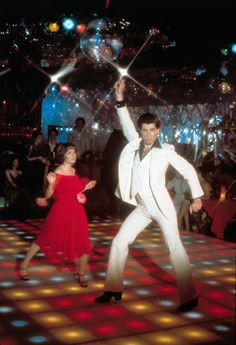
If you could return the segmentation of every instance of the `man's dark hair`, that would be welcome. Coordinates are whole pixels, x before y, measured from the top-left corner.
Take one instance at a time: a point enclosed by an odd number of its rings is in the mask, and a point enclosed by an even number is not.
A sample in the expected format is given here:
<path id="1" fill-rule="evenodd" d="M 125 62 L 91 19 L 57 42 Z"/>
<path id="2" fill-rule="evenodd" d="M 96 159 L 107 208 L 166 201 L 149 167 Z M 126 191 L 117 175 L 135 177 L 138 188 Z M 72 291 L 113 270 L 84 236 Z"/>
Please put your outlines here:
<path id="1" fill-rule="evenodd" d="M 82 117 L 78 117 L 77 119 L 76 117 L 75 124 L 76 124 L 81 121 L 81 123 L 82 121 L 84 126 L 85 124 L 85 119 Z"/>
<path id="2" fill-rule="evenodd" d="M 144 113 L 138 118 L 137 123 L 138 129 L 140 130 L 143 124 L 150 124 L 154 123 L 156 128 L 159 129 L 161 124 L 160 121 L 156 115 L 152 113 L 147 112 L 145 113 Z"/>
<path id="3" fill-rule="evenodd" d="M 59 132 L 55 127 L 51 127 L 48 132 L 48 136 L 49 135 L 53 132 L 55 132 L 57 136 L 59 133 Z"/>

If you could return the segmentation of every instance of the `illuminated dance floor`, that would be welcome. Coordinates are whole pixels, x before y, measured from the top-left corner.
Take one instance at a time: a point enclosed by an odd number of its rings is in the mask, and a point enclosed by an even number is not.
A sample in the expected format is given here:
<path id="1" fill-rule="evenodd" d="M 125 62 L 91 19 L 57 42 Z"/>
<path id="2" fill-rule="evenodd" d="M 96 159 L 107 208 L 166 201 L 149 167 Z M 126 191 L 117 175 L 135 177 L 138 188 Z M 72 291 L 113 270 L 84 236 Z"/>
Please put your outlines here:
<path id="1" fill-rule="evenodd" d="M 122 301 L 101 305 L 93 302 L 94 298 L 102 292 L 107 262 L 111 241 L 120 226 L 119 222 L 106 221 L 102 222 L 90 222 L 90 235 L 94 255 L 90 258 L 88 274 L 89 288 L 82 288 L 73 280 L 72 271 L 73 267 L 67 263 L 58 266 L 46 261 L 41 252 L 31 261 L 30 270 L 31 280 L 26 282 L 19 279 L 15 268 L 19 263 L 35 236 L 39 233 L 43 223 L 41 219 L 33 219 L 23 223 L 11 220 L 0 221 L 0 345 L 17 345 L 40 344 L 50 345 L 73 344 L 120 345 L 176 345 L 207 344 L 230 345 L 235 343 L 234 325 L 235 319 L 235 254 L 236 244 L 205 236 L 183 231 L 181 233 L 182 239 L 191 261 L 194 273 L 200 292 L 200 304 L 191 312 L 177 314 L 175 311 L 179 303 L 174 279 L 168 257 L 168 253 L 158 228 L 146 229 L 136 240 L 131 248 L 125 272 L 125 287 Z"/>

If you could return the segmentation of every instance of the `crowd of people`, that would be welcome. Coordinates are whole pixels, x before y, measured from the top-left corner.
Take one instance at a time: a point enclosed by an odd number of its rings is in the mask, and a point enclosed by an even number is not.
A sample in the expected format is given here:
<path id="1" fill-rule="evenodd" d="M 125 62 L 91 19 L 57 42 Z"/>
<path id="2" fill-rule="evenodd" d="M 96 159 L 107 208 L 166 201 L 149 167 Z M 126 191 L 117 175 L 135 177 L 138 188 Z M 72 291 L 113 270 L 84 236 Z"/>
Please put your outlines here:
<path id="1" fill-rule="evenodd" d="M 34 130 L 30 141 L 24 150 L 24 154 L 18 154 L 14 151 L 7 154 L 2 153 L 0 168 L 1 179 L 0 184 L 0 196 L 4 197 L 6 206 L 5 215 L 12 216 L 23 220 L 27 218 L 31 211 L 37 210 L 36 199 L 43 195 L 47 182 L 47 174 L 55 168 L 55 159 L 57 150 L 60 144 L 57 139 L 59 132 L 55 127 L 49 127 L 48 136 L 46 139 L 40 130 Z M 75 125 L 74 130 L 68 135 L 68 143 L 75 145 L 78 151 L 78 156 L 75 166 L 76 171 L 79 176 L 91 179 L 95 179 L 97 182 L 96 188 L 92 191 L 88 192 L 88 201 L 86 205 L 87 212 L 89 217 L 96 216 L 117 218 L 121 218 L 126 215 L 130 208 L 129 203 L 121 203 L 119 199 L 115 195 L 115 191 L 118 181 L 118 158 L 127 141 L 121 130 L 114 130 L 103 152 L 93 152 L 90 150 L 89 139 L 84 129 L 86 125 L 85 119 L 79 116 L 75 121 Z M 190 222 L 189 207 L 191 199 L 189 185 L 184 177 L 176 171 L 169 168 L 166 180 L 166 186 L 173 200 L 177 214 L 179 227 L 186 230 L 194 230 Z M 204 192 L 204 199 L 219 198 L 220 185 L 217 185 L 217 180 L 211 177 L 203 166 L 196 169 L 201 186 Z"/>
<path id="2" fill-rule="evenodd" d="M 35 130 L 32 134 L 30 141 L 20 151 L 17 143 L 15 152 L 11 151 L 1 152 L 2 159 L 0 165 L 0 194 L 5 200 L 5 212 L 2 212 L 4 215 L 23 220 L 30 216 L 30 212 L 37 208 L 37 199 L 42 197 L 47 186 L 47 176 L 49 172 L 54 171 L 57 165 L 56 160 L 56 154 L 59 148 L 62 143 L 58 142 L 58 130 L 54 127 L 50 127 L 48 134 L 48 138 L 45 138 L 40 130 Z M 100 182 L 101 178 L 102 160 L 101 154 L 96 153 L 96 156 L 92 151 L 88 150 L 88 146 L 82 144 L 82 140 L 88 139 L 82 135 L 79 144 L 74 145 L 75 137 L 79 140 L 80 133 L 86 121 L 80 117 L 76 121 L 76 125 L 74 130 L 68 138 L 68 142 L 76 147 L 78 152 L 75 164 L 76 173 L 80 176 L 95 179 Z M 80 145 L 81 149 L 77 149 Z"/>

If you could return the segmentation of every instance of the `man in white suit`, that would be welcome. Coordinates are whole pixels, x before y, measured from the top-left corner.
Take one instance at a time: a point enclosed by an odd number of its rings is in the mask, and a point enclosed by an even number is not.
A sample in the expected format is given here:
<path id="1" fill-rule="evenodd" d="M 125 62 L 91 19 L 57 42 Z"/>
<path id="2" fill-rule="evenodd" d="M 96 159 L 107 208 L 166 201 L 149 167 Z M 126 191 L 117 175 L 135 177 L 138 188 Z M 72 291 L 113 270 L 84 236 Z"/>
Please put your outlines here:
<path id="1" fill-rule="evenodd" d="M 203 194 L 197 175 L 192 165 L 174 151 L 174 146 L 167 144 L 160 144 L 157 138 L 159 131 L 160 123 L 156 115 L 149 113 L 145 113 L 140 116 L 137 123 L 139 134 L 136 130 L 125 105 L 124 98 L 125 83 L 122 78 L 116 85 L 116 107 L 123 132 L 129 143 L 124 148 L 119 159 L 119 184 L 116 193 L 123 201 L 137 206 L 124 221 L 119 231 L 112 242 L 105 284 L 105 292 L 95 299 L 95 303 L 106 303 L 112 299 L 121 300 L 123 285 L 123 272 L 128 254 L 129 247 L 141 231 L 154 220 L 159 224 L 170 253 L 170 259 L 176 275 L 178 290 L 181 303 L 177 310 L 181 312 L 187 311 L 198 305 L 199 296 L 194 286 L 189 260 L 180 238 L 175 208 L 165 185 L 165 174 L 170 163 L 187 181 L 190 187 L 192 195 L 192 201 L 189 212 L 201 210 L 202 204 L 200 198 Z"/>

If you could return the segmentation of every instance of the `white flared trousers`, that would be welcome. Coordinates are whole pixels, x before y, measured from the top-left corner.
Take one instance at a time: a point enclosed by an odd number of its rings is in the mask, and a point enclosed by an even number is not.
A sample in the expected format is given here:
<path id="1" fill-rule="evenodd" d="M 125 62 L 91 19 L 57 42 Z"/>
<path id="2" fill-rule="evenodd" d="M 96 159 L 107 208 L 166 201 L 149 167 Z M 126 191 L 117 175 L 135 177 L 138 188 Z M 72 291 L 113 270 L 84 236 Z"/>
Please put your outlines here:
<path id="1" fill-rule="evenodd" d="M 169 250 L 170 256 L 170 260 L 175 272 L 180 299 L 181 303 L 185 303 L 195 298 L 198 294 L 194 286 L 193 281 L 192 273 L 189 260 L 180 238 L 176 215 L 173 215 L 173 219 L 167 219 L 159 209 L 155 208 L 155 214 L 150 214 L 150 209 L 148 211 L 144 204 L 137 206 L 124 221 L 119 231 L 112 241 L 105 284 L 105 290 L 115 292 L 122 291 L 123 287 L 123 273 L 127 258 L 129 249 L 129 245 L 133 243 L 135 239 L 143 229 L 149 225 L 154 219 L 159 225 L 163 234 L 165 242 Z"/>

